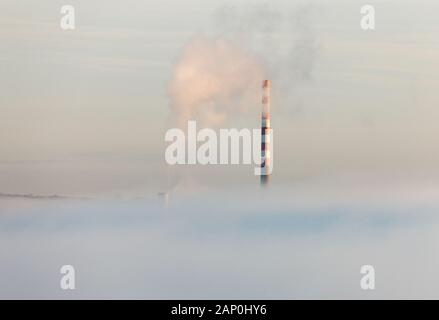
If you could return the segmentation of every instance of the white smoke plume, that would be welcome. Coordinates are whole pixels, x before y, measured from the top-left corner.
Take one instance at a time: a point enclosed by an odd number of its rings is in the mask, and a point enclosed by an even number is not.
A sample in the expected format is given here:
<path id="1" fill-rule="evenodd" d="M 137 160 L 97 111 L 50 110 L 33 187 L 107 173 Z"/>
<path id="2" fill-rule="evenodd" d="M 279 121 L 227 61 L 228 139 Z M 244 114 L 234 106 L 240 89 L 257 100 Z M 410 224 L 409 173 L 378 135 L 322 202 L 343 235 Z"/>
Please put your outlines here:
<path id="1" fill-rule="evenodd" d="M 200 36 L 190 41 L 184 48 L 174 68 L 169 90 L 172 115 L 179 125 L 184 127 L 187 120 L 194 119 L 210 126 L 220 125 L 233 113 L 235 115 L 252 107 L 255 113 L 260 111 L 261 81 L 266 78 L 273 80 L 274 87 L 283 93 L 278 100 L 283 105 L 297 106 L 294 89 L 302 82 L 310 78 L 314 59 L 316 46 L 311 23 L 313 7 L 308 5 L 295 6 L 290 12 L 279 12 L 267 4 L 242 7 L 219 7 L 213 15 L 214 29 L 210 36 Z"/>
<path id="2" fill-rule="evenodd" d="M 258 105 L 259 91 L 262 79 L 264 74 L 262 61 L 249 51 L 237 44 L 219 37 L 212 38 L 204 37 L 198 37 L 186 45 L 174 69 L 173 77 L 170 85 L 171 107 L 181 126 L 189 119 L 194 119 L 213 126 L 218 125 L 226 119 L 230 111 L 244 110 L 251 104 Z"/>

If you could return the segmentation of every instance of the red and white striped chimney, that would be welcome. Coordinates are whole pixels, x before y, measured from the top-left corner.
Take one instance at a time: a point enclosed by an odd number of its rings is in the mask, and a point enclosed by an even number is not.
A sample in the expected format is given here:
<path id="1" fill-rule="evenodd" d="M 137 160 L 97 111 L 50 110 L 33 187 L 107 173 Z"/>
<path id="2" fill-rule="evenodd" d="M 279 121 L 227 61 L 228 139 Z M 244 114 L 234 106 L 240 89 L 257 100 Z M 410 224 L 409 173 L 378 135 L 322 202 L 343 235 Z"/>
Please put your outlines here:
<path id="1" fill-rule="evenodd" d="M 261 185 L 266 185 L 269 180 L 269 175 L 271 174 L 271 170 L 270 137 L 271 132 L 270 119 L 270 100 L 271 80 L 264 80 L 262 85 L 263 91 L 262 103 L 263 105 L 262 115 L 261 134 Z"/>

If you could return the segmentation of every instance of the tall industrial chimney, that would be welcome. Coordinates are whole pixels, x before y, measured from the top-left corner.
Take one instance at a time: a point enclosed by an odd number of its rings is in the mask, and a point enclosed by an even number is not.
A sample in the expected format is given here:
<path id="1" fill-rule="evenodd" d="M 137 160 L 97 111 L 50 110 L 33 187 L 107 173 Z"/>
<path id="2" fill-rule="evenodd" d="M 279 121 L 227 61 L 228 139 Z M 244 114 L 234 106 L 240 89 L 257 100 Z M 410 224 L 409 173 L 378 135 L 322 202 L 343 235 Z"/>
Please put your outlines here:
<path id="1" fill-rule="evenodd" d="M 262 85 L 263 91 L 262 103 L 263 105 L 262 115 L 261 134 L 261 175 L 260 177 L 261 185 L 266 185 L 269 181 L 269 176 L 271 172 L 270 167 L 271 167 L 270 140 L 271 127 L 270 124 L 270 98 L 271 80 L 264 80 Z"/>

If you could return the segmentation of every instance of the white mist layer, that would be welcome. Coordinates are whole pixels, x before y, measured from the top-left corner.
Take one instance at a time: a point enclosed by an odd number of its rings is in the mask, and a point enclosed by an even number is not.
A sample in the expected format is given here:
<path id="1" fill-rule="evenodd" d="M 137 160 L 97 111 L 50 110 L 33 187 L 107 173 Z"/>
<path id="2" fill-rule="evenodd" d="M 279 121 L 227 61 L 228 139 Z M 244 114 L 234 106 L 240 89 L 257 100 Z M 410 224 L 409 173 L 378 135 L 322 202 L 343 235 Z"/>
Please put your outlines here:
<path id="1" fill-rule="evenodd" d="M 243 193 L 232 190 L 217 193 L 205 192 L 171 198 L 167 209 L 160 203 L 161 199 L 137 200 L 77 200 L 8 200 L 0 218 L 0 247 L 3 262 L 0 266 L 0 298 L 148 298 L 189 299 L 194 298 L 241 299 L 266 298 L 438 298 L 437 270 L 439 266 L 439 245 L 438 188 L 418 189 L 416 197 L 409 195 L 414 192 L 410 189 L 356 193 L 328 188 L 299 187 L 281 191 L 263 192 L 259 190 Z M 77 274 L 77 289 L 67 295 L 59 289 L 59 268 L 64 264 L 74 264 Z M 360 267 L 365 264 L 373 264 L 376 270 L 376 291 L 362 291 L 359 286 Z"/>

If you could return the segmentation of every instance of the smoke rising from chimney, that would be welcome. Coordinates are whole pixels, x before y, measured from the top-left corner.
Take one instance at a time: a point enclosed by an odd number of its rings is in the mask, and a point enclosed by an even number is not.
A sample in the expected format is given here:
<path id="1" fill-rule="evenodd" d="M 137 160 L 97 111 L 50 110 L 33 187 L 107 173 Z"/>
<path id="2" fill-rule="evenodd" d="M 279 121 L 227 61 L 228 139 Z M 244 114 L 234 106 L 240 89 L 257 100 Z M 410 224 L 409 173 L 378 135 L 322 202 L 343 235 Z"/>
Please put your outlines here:
<path id="1" fill-rule="evenodd" d="M 242 7 L 221 7 L 213 13 L 214 29 L 209 36 L 198 36 L 185 45 L 181 54 L 174 67 L 169 89 L 172 118 L 180 126 L 185 127 L 186 120 L 193 119 L 207 125 L 214 126 L 222 124 L 230 115 L 250 109 L 260 112 L 260 84 L 262 79 L 273 79 L 282 94 L 279 98 L 279 104 L 298 106 L 294 97 L 295 89 L 302 81 L 310 78 L 314 60 L 315 42 L 309 21 L 313 11 L 311 6 L 299 6 L 289 13 L 279 12 L 267 4 Z"/>
<path id="2" fill-rule="evenodd" d="M 179 125 L 183 125 L 188 119 L 194 119 L 213 126 L 221 124 L 227 117 L 230 111 L 244 110 L 252 98 L 257 102 L 257 97 L 263 72 L 263 63 L 253 54 L 237 44 L 222 38 L 216 38 L 198 37 L 186 45 L 174 69 L 173 77 L 170 85 L 171 107 L 175 114 Z"/>

